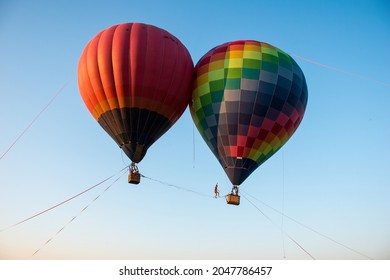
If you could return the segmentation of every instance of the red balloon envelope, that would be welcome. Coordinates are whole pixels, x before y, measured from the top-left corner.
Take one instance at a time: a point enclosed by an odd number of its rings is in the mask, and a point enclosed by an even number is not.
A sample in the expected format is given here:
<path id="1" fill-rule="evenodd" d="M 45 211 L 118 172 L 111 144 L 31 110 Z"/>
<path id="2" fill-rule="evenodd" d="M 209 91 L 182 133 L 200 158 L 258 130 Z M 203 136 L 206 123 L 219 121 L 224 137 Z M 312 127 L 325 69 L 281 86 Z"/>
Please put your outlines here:
<path id="1" fill-rule="evenodd" d="M 78 80 L 80 92 L 83 100 L 92 115 L 105 130 L 123 150 L 132 161 L 137 163 L 143 159 L 148 148 L 174 124 L 182 114 L 190 100 L 193 69 L 193 62 L 187 49 L 176 37 L 164 30 L 151 25 L 136 23 L 125 23 L 113 26 L 98 33 L 86 46 L 81 56 L 78 67 Z"/>

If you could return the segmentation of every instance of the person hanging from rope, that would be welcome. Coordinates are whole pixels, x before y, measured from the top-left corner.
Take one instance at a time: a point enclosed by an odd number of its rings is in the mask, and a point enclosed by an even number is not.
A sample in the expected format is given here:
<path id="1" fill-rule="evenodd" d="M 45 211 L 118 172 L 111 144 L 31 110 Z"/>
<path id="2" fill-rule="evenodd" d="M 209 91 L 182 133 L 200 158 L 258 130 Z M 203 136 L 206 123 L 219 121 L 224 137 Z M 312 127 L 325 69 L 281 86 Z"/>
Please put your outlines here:
<path id="1" fill-rule="evenodd" d="M 215 198 L 219 198 L 220 196 L 220 194 L 218 188 L 218 182 L 215 186 L 214 190 L 215 196 Z"/>

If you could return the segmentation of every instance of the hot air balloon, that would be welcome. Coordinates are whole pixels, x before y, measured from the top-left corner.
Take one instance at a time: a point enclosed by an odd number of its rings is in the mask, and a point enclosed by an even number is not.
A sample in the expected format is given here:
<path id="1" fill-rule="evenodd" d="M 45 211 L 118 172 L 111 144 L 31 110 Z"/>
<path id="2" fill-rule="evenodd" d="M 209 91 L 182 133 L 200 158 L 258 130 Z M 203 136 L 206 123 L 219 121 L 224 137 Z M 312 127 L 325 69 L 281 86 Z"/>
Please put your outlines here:
<path id="1" fill-rule="evenodd" d="M 201 135 L 222 166 L 233 186 L 232 192 L 228 197 L 228 203 L 239 205 L 238 186 L 244 182 L 251 173 L 268 159 L 282 147 L 297 129 L 303 117 L 307 103 L 308 97 L 307 87 L 304 74 L 293 58 L 281 50 L 269 44 L 250 40 L 241 40 L 226 43 L 212 49 L 201 58 L 195 67 L 192 97 L 190 105 L 190 111 L 194 122 Z"/>
<path id="2" fill-rule="evenodd" d="M 132 161 L 130 169 L 129 182 L 139 183 L 139 175 L 137 165 L 144 157 L 148 148 L 174 124 L 186 109 L 191 97 L 191 92 L 193 69 L 193 62 L 187 49 L 176 37 L 164 30 L 154 26 L 140 23 L 125 23 L 112 26 L 98 33 L 86 46 L 80 58 L 78 66 L 78 83 L 81 96 L 90 113 Z"/>

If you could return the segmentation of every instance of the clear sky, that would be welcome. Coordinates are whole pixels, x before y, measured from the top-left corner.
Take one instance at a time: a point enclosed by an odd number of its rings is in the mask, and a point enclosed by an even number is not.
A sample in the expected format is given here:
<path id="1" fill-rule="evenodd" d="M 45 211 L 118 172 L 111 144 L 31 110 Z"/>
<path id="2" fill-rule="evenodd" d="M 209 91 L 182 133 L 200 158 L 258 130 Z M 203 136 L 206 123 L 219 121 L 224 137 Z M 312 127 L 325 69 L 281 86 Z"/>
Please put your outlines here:
<path id="1" fill-rule="evenodd" d="M 365 259 L 364 255 L 374 259 L 390 259 L 390 150 L 388 145 L 390 136 L 390 54 L 390 4 L 386 0 L 346 1 L 148 1 L 84 1 L 2 0 L 0 6 L 0 153 L 4 153 L 23 130 L 64 84 L 64 90 L 17 143 L 0 161 L 0 230 L 56 204 L 88 188 L 124 168 L 129 162 L 114 142 L 92 118 L 80 98 L 77 82 L 77 64 L 84 46 L 96 33 L 114 24 L 126 22 L 141 22 L 158 26 L 175 35 L 187 46 L 195 64 L 209 49 L 226 42 L 241 39 L 250 39 L 269 43 L 293 55 L 305 74 L 309 92 L 309 100 L 305 116 L 297 131 L 282 149 L 253 173 L 241 186 L 243 196 L 240 207 L 227 205 L 224 200 L 212 198 L 215 182 L 219 183 L 222 194 L 228 193 L 231 187 L 223 170 L 194 127 L 188 109 L 175 125 L 152 146 L 139 166 L 143 175 L 181 187 L 174 187 L 144 178 L 139 186 L 129 185 L 125 175 L 82 213 L 77 214 L 106 188 L 112 180 L 66 204 L 16 227 L 0 232 L 0 259 L 29 259 L 36 250 L 42 248 L 32 259 L 284 259 L 311 259 L 296 243 L 317 259 Z M 44 247 L 41 246 L 76 215 L 76 219 Z"/>

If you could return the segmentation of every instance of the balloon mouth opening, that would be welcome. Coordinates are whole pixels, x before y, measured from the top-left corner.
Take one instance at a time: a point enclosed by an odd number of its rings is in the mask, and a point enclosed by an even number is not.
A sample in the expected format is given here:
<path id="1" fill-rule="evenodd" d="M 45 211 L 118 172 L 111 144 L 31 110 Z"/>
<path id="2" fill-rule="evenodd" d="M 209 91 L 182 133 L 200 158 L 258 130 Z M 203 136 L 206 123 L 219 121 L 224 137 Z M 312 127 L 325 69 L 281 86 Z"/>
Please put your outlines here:
<path id="1" fill-rule="evenodd" d="M 227 160 L 226 164 L 222 165 L 232 185 L 236 185 L 238 186 L 242 184 L 248 177 L 259 165 L 256 161 L 253 160 L 248 158 L 232 157 L 228 157 Z"/>
<path id="2" fill-rule="evenodd" d="M 134 143 L 125 143 L 120 146 L 120 147 L 124 152 L 134 163 L 138 163 L 142 160 L 146 153 L 147 149 L 147 148 L 144 144 Z"/>

